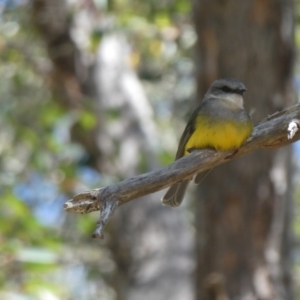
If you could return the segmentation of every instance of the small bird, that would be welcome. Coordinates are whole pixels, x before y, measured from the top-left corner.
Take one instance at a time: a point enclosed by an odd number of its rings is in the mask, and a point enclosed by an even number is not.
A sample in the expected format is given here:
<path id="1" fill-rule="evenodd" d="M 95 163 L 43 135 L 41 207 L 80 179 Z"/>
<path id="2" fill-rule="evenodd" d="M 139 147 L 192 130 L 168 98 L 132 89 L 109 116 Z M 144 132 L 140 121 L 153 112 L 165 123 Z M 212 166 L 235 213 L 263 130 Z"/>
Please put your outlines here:
<path id="1" fill-rule="evenodd" d="M 243 94 L 247 90 L 244 84 L 238 80 L 233 78 L 227 78 L 214 81 L 204 97 L 203 101 L 196 109 L 191 116 L 181 137 L 175 159 L 176 160 L 188 154 L 195 149 L 214 149 L 219 151 L 238 150 L 246 139 L 249 137 L 253 129 L 253 124 L 251 118 L 244 108 L 243 104 Z M 187 187 L 190 180 L 185 180 L 171 186 L 162 199 L 163 205 L 168 205 L 172 207 L 177 207 L 181 204 Z M 197 173 L 195 180 L 196 183 L 200 183 L 200 177 Z"/>

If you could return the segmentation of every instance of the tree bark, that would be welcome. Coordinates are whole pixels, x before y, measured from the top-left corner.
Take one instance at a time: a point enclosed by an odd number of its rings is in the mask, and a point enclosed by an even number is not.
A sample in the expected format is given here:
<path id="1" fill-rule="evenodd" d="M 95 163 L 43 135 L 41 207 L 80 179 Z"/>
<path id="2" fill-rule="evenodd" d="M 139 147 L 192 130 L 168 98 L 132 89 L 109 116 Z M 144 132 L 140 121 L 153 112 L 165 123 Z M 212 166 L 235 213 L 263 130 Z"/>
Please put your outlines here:
<path id="1" fill-rule="evenodd" d="M 291 257 L 290 253 L 291 247 L 290 229 L 291 215 L 291 187 L 290 183 L 291 169 L 291 148 L 287 147 L 270 153 L 262 150 L 215 169 L 203 183 L 195 195 L 197 239 L 196 244 L 197 261 L 196 280 L 197 299 L 262 299 L 266 300 L 292 299 L 291 277 L 290 270 Z M 255 110 L 254 123 L 263 117 L 291 104 L 295 99 L 292 84 L 292 78 L 294 51 L 293 39 L 294 27 L 293 4 L 291 0 L 276 1 L 272 0 L 259 1 L 247 0 L 242 1 L 196 0 L 194 4 L 194 20 L 198 36 L 197 53 L 197 65 L 198 69 L 197 80 L 199 101 L 213 80 L 226 77 L 234 77 L 243 81 L 248 89 L 246 96 L 246 108 Z"/>

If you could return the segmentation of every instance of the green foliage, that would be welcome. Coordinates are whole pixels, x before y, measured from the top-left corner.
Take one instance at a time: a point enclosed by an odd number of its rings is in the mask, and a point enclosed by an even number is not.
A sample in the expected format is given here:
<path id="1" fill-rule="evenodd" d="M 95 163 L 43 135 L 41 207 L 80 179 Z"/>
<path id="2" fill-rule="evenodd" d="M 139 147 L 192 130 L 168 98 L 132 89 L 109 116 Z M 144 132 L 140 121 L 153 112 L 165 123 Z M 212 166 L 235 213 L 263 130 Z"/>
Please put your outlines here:
<path id="1" fill-rule="evenodd" d="M 97 120 L 95 115 L 91 113 L 86 111 L 82 111 L 80 114 L 79 119 L 78 121 L 80 125 L 81 125 L 83 129 L 87 130 L 91 130 L 91 129 L 95 128 L 96 124 L 97 124 Z"/>
<path id="2" fill-rule="evenodd" d="M 13 194 L 7 190 L 3 190 L 1 199 L 0 222 L 1 241 L 0 248 L 2 267 L 0 278 L 0 289 L 5 290 L 10 289 L 13 291 L 19 289 L 19 284 L 22 284 L 22 288 L 29 294 L 33 294 L 37 288 L 48 285 L 48 274 L 58 267 L 58 258 L 61 252 L 61 242 L 55 236 L 54 231 L 41 225 L 39 221 L 34 216 L 29 206 L 22 202 Z M 40 274 L 44 274 L 44 278 L 40 278 Z M 7 281 L 8 277 L 12 280 Z"/>

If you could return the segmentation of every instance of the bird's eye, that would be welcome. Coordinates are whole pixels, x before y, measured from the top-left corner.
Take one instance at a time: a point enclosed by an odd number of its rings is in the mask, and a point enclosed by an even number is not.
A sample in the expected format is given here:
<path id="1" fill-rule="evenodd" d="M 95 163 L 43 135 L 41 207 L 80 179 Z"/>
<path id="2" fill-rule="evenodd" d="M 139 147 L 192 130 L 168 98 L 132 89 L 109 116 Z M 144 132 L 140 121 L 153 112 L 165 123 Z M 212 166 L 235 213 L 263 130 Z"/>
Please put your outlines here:
<path id="1" fill-rule="evenodd" d="M 227 86 L 223 86 L 222 89 L 223 92 L 230 93 L 231 91 L 231 89 Z"/>

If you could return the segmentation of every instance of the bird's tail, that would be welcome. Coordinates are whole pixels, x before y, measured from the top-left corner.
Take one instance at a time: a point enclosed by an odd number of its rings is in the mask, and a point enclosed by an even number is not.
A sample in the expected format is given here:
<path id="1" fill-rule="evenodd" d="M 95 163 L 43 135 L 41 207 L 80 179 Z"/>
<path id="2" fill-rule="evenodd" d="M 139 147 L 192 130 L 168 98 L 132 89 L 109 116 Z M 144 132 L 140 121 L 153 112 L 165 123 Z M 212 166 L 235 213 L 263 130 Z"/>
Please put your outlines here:
<path id="1" fill-rule="evenodd" d="M 171 186 L 163 197 L 162 199 L 162 203 L 163 205 L 167 205 L 173 207 L 179 207 L 181 204 L 183 200 L 185 192 L 190 180 L 185 180 L 179 183 L 178 183 Z M 194 181 L 196 184 L 200 184 L 206 177 L 212 169 L 209 170 L 201 173 L 196 174 Z"/>
<path id="2" fill-rule="evenodd" d="M 179 183 L 172 185 L 168 190 L 162 199 L 162 203 L 163 205 L 167 205 L 173 207 L 179 207 L 181 204 L 182 203 L 185 192 L 190 180 L 186 180 Z"/>

